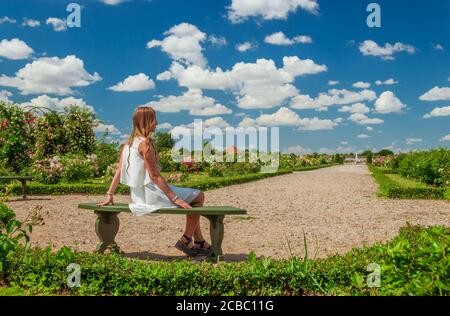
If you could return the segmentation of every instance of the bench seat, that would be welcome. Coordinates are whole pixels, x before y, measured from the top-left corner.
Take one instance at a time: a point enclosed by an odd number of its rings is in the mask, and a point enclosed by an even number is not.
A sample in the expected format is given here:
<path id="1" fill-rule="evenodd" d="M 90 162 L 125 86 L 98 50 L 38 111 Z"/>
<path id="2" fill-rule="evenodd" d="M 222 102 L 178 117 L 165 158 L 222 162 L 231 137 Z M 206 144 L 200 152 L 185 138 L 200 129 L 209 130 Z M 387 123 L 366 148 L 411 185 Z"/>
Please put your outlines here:
<path id="1" fill-rule="evenodd" d="M 226 215 L 238 215 L 247 214 L 246 210 L 228 206 L 205 206 L 203 207 L 197 207 L 189 209 L 177 208 L 163 208 L 154 212 L 154 214 L 182 215 L 195 214 L 201 215 L 209 220 L 210 224 L 211 246 L 211 250 L 208 256 L 209 260 L 217 263 L 223 255 L 222 248 L 222 243 L 224 235 L 224 227 L 223 220 Z M 97 206 L 96 203 L 82 203 L 77 206 L 81 209 L 94 211 L 97 215 L 95 226 L 96 233 L 100 240 L 97 246 L 97 252 L 104 253 L 109 246 L 116 246 L 115 237 L 119 229 L 119 219 L 117 215 L 122 212 L 131 212 L 128 205 L 124 203 L 117 203 L 113 205 L 103 206 Z"/>

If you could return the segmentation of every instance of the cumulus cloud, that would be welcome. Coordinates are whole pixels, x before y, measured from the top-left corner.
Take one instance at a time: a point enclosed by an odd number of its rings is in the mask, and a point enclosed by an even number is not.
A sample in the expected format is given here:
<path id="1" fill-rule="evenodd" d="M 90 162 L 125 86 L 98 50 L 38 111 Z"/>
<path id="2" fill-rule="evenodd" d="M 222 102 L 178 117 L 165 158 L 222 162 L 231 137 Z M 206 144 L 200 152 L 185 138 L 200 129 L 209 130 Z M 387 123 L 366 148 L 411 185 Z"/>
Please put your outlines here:
<path id="1" fill-rule="evenodd" d="M 337 111 L 341 112 L 360 113 L 367 113 L 371 110 L 363 103 L 356 103 L 350 106 L 344 106 L 342 107 Z"/>
<path id="2" fill-rule="evenodd" d="M 361 102 L 368 101 L 372 101 L 376 99 L 376 93 L 371 90 L 364 90 L 356 92 L 343 89 L 341 90 L 336 89 L 332 89 L 325 93 L 321 93 L 315 98 L 313 98 L 308 95 L 299 95 L 293 98 L 290 107 L 296 109 L 310 109 L 323 110 L 330 106 L 337 105 L 344 105 Z"/>
<path id="3" fill-rule="evenodd" d="M 40 22 L 41 21 L 32 19 L 26 18 L 24 18 L 22 24 L 22 26 L 25 26 L 32 27 L 32 28 L 40 26 Z"/>
<path id="4" fill-rule="evenodd" d="M 10 39 L 12 40 L 3 39 L 0 43 L 0 57 L 2 57 L 13 60 L 27 59 L 31 57 L 34 52 L 32 48 L 28 46 L 25 42 L 17 38 Z"/>
<path id="5" fill-rule="evenodd" d="M 141 91 L 145 90 L 154 89 L 155 85 L 154 81 L 149 78 L 148 76 L 143 73 L 140 73 L 136 75 L 131 75 L 122 81 L 115 85 L 108 88 L 109 89 L 118 92 L 124 92 Z"/>
<path id="6" fill-rule="evenodd" d="M 333 128 L 338 125 L 335 121 L 328 119 L 320 119 L 316 117 L 310 118 L 302 118 L 295 112 L 290 109 L 285 107 L 281 107 L 278 111 L 272 114 L 263 114 L 255 119 L 255 123 L 261 126 L 294 126 L 298 127 L 298 130 L 328 130 Z"/>
<path id="7" fill-rule="evenodd" d="M 128 0 L 99 0 L 105 4 L 110 5 L 117 5 L 126 1 Z"/>
<path id="8" fill-rule="evenodd" d="M 6 90 L 0 90 L 0 102 L 12 103 L 10 102 L 13 102 L 9 99 L 12 95 L 12 93 Z"/>
<path id="9" fill-rule="evenodd" d="M 378 80 L 374 83 L 379 86 L 382 85 L 391 85 L 398 84 L 398 81 L 394 80 L 396 79 L 391 78 L 384 81 Z"/>
<path id="10" fill-rule="evenodd" d="M 169 123 L 160 123 L 162 124 L 158 124 L 157 127 L 159 129 L 171 129 L 174 127 Z"/>
<path id="11" fill-rule="evenodd" d="M 448 107 L 439 107 L 435 108 L 429 113 L 424 115 L 423 118 L 427 119 L 430 118 L 435 117 L 450 116 L 450 106 L 446 106 Z"/>
<path id="12" fill-rule="evenodd" d="M 213 35 L 208 36 L 207 40 L 211 43 L 211 45 L 215 46 L 216 47 L 222 47 L 227 45 L 228 43 L 225 37 L 221 36 L 218 36 L 213 34 Z"/>
<path id="13" fill-rule="evenodd" d="M 435 44 L 434 46 L 433 44 L 433 49 L 436 50 L 443 51 L 444 49 L 444 47 L 440 44 Z"/>
<path id="14" fill-rule="evenodd" d="M 98 122 L 96 127 L 94 127 L 94 132 L 99 133 L 106 133 L 113 135 L 121 135 L 121 133 L 119 129 L 112 124 L 105 124 L 101 122 Z"/>
<path id="15" fill-rule="evenodd" d="M 381 119 L 377 118 L 370 118 L 366 115 L 362 113 L 353 113 L 349 118 L 349 120 L 354 122 L 360 125 L 370 125 L 381 124 L 385 122 Z"/>
<path id="16" fill-rule="evenodd" d="M 450 141 L 450 134 L 449 134 L 445 136 L 440 139 L 440 141 Z"/>
<path id="17" fill-rule="evenodd" d="M 406 140 L 406 144 L 409 145 L 411 145 L 422 142 L 423 140 L 420 138 L 407 138 Z"/>
<path id="18" fill-rule="evenodd" d="M 179 96 L 173 96 L 161 97 L 156 101 L 151 101 L 144 105 L 153 107 L 156 111 L 167 113 L 177 113 L 181 111 L 189 111 L 190 115 L 206 116 L 232 113 L 232 111 L 223 105 L 216 103 L 215 99 L 203 95 L 201 90 L 197 89 L 192 89 Z"/>
<path id="19" fill-rule="evenodd" d="M 362 139 L 369 138 L 369 136 L 365 134 L 361 134 L 357 135 L 357 139 L 358 138 Z"/>
<path id="20" fill-rule="evenodd" d="M 308 43 L 312 43 L 312 38 L 309 36 L 301 35 L 295 36 L 295 37 L 291 39 L 286 36 L 283 32 L 277 32 L 270 35 L 266 36 L 264 41 L 269 44 L 276 45 L 287 45 L 285 46 L 292 45 L 298 43 L 306 44 Z"/>
<path id="21" fill-rule="evenodd" d="M 405 107 L 406 109 L 406 105 L 401 102 L 395 95 L 393 92 L 389 91 L 384 91 L 379 97 L 376 101 L 375 104 L 375 110 L 379 113 L 385 114 L 390 113 L 400 113 Z"/>
<path id="22" fill-rule="evenodd" d="M 355 83 L 354 82 L 353 87 L 356 88 L 365 89 L 370 87 L 371 85 L 372 84 L 365 82 L 359 81 Z"/>
<path id="23" fill-rule="evenodd" d="M 168 54 L 172 59 L 187 65 L 196 65 L 204 67 L 208 64 L 202 53 L 203 48 L 201 46 L 201 42 L 205 41 L 206 37 L 206 34 L 202 32 L 194 25 L 187 23 L 182 23 L 174 26 L 164 33 L 166 37 L 162 40 L 152 40 L 147 43 L 147 48 L 161 47 L 161 50 Z"/>
<path id="24" fill-rule="evenodd" d="M 0 19 L 0 25 L 2 24 L 9 23 L 14 24 L 18 21 L 14 20 L 16 19 L 10 18 L 7 16 L 5 16 L 1 18 Z"/>
<path id="25" fill-rule="evenodd" d="M 20 104 L 21 107 L 31 106 L 47 108 L 58 112 L 60 111 L 64 111 L 65 107 L 70 106 L 77 106 L 91 110 L 93 112 L 95 112 L 93 107 L 87 104 L 83 99 L 79 98 L 70 97 L 64 98 L 58 99 L 60 98 L 53 98 L 47 95 L 41 95 L 35 98 L 34 98 L 27 102 Z"/>
<path id="26" fill-rule="evenodd" d="M 304 148 L 304 147 L 300 145 L 295 145 L 297 146 L 292 146 L 287 148 L 287 153 L 291 154 L 292 153 L 297 155 L 301 155 L 310 154 L 314 151 L 308 148 Z"/>
<path id="27" fill-rule="evenodd" d="M 248 109 L 265 108 L 271 108 L 275 106 L 281 105 L 288 99 L 298 94 L 298 91 L 292 84 L 296 77 L 305 75 L 321 73 L 327 70 L 326 65 L 319 65 L 310 59 L 302 60 L 296 56 L 283 58 L 283 68 L 278 68 L 273 60 L 259 59 L 254 63 L 248 63 L 240 62 L 234 65 L 232 69 L 224 71 L 218 67 L 215 70 L 205 69 L 195 65 L 184 68 L 181 64 L 175 63 L 171 66 L 170 70 L 156 77 L 160 80 L 176 79 L 180 85 L 192 89 L 212 89 L 233 91 L 236 95 L 236 100 L 239 107 Z"/>
<path id="28" fill-rule="evenodd" d="M 14 87 L 20 90 L 22 94 L 33 94 L 42 93 L 64 95 L 72 94 L 75 92 L 70 88 L 87 86 L 102 79 L 98 73 L 90 74 L 84 69 L 84 62 L 80 59 L 73 55 L 69 55 L 64 58 L 52 57 L 43 57 L 35 60 L 31 63 L 26 64 L 24 67 L 17 71 L 14 77 L 4 75 L 0 76 L 0 86 Z"/>
<path id="29" fill-rule="evenodd" d="M 53 30 L 57 32 L 66 31 L 67 29 L 66 21 L 65 20 L 54 17 L 51 17 L 46 20 L 46 24 L 52 26 Z"/>
<path id="30" fill-rule="evenodd" d="M 305 10 L 311 13 L 317 13 L 319 9 L 319 6 L 316 0 L 277 0 L 265 1 L 243 0 L 232 0 L 231 4 L 228 8 L 228 19 L 233 23 L 239 23 L 244 21 L 251 17 L 260 17 L 265 20 L 282 19 L 286 19 L 289 14 L 301 9 Z"/>
<path id="31" fill-rule="evenodd" d="M 328 83 L 328 85 L 333 86 L 338 85 L 340 82 L 336 80 L 329 80 Z"/>
<path id="32" fill-rule="evenodd" d="M 450 87 L 443 87 L 441 88 L 436 86 L 421 96 L 420 97 L 419 99 L 423 101 L 433 101 L 450 100 Z"/>
<path id="33" fill-rule="evenodd" d="M 247 42 L 240 43 L 235 45 L 235 49 L 240 52 L 245 52 L 247 51 L 256 49 L 258 46 L 257 42 L 251 41 L 245 41 Z"/>
<path id="34" fill-rule="evenodd" d="M 399 42 L 393 44 L 387 43 L 383 46 L 380 46 L 375 42 L 371 40 L 366 40 L 360 44 L 359 49 L 362 54 L 366 56 L 374 56 L 382 58 L 384 60 L 395 60 L 394 54 L 400 52 L 406 52 L 410 54 L 415 54 L 415 49 L 413 46 Z"/>

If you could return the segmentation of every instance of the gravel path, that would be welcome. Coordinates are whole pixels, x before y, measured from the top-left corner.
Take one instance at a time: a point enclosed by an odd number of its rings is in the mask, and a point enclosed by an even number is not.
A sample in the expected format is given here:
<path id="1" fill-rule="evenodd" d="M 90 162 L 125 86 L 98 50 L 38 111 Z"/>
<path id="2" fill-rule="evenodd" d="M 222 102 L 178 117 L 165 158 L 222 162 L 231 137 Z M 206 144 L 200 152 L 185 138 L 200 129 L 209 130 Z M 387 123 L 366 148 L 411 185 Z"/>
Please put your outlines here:
<path id="1" fill-rule="evenodd" d="M 226 217 L 225 222 L 225 237 L 223 247 L 227 261 L 242 260 L 251 251 L 255 251 L 258 256 L 270 256 L 276 258 L 287 258 L 291 253 L 303 256 L 303 231 L 306 235 L 309 255 L 313 257 L 322 257 L 338 253 L 346 253 L 354 247 L 373 244 L 378 241 L 385 241 L 398 234 L 398 229 L 408 222 L 414 224 L 450 226 L 450 203 L 444 201 L 383 199 L 376 196 L 377 187 L 366 166 L 362 165 L 343 165 L 317 170 L 290 174 L 239 185 L 214 190 L 206 192 L 206 205 L 229 205 L 248 209 L 248 216 Z M 17 213 L 22 220 L 34 205 L 42 205 L 48 213 L 45 217 L 45 226 L 36 227 L 31 237 L 32 244 L 42 246 L 51 244 L 58 248 L 67 245 L 79 250 L 94 251 L 97 240 L 93 226 L 96 216 L 90 211 L 77 209 L 77 203 L 103 200 L 103 196 L 77 195 L 64 196 L 32 196 L 29 201 L 13 200 L 8 203 Z M 120 216 L 121 226 L 116 240 L 126 254 L 132 257 L 172 260 L 184 257 L 173 246 L 180 235 L 184 226 L 184 217 L 165 215 L 138 217 L 123 212 Z M 129 196 L 116 196 L 116 202 L 129 202 Z M 208 235 L 207 220 L 201 219 L 207 237 Z"/>

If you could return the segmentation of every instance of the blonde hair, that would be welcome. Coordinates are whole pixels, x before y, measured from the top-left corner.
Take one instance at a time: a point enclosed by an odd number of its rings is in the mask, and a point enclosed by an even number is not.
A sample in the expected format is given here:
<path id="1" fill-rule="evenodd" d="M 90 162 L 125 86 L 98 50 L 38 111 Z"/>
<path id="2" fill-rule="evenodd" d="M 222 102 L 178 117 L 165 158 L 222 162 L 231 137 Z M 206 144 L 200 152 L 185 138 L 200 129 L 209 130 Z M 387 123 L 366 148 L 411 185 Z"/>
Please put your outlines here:
<path id="1" fill-rule="evenodd" d="M 152 148 L 154 149 L 157 165 L 159 162 L 159 158 L 158 153 L 154 144 L 152 140 L 152 135 L 155 130 L 157 125 L 156 112 L 152 107 L 138 107 L 133 114 L 132 121 L 133 125 L 131 133 L 127 143 L 130 147 L 133 143 L 136 137 L 141 137 L 145 138 L 144 142 L 146 143 L 147 147 L 147 153 Z M 127 159 L 128 164 L 127 167 L 127 173 L 128 173 L 130 154 L 130 150 Z"/>

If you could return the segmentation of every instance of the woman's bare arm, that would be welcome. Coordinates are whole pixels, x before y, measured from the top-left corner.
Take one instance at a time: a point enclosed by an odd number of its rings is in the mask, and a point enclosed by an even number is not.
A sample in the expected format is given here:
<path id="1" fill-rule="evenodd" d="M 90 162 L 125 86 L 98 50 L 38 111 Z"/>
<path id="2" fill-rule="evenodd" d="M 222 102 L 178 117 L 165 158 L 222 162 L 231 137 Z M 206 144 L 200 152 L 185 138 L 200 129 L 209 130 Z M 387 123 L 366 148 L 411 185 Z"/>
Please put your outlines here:
<path id="1" fill-rule="evenodd" d="M 123 147 L 119 155 L 119 158 L 116 171 L 107 193 L 107 199 L 105 202 L 101 202 L 97 203 L 97 205 L 102 206 L 113 204 L 113 195 L 117 188 L 119 184 L 122 164 L 122 157 Z"/>
<path id="2" fill-rule="evenodd" d="M 141 142 L 139 146 L 139 150 L 140 154 L 144 157 L 144 165 L 149 175 L 152 180 L 167 196 L 170 200 L 174 199 L 176 195 L 170 188 L 165 181 L 161 174 L 156 162 L 156 154 L 153 148 L 148 146 L 145 142 Z M 184 208 L 192 208 L 189 204 L 182 200 L 178 198 L 174 203 Z"/>

